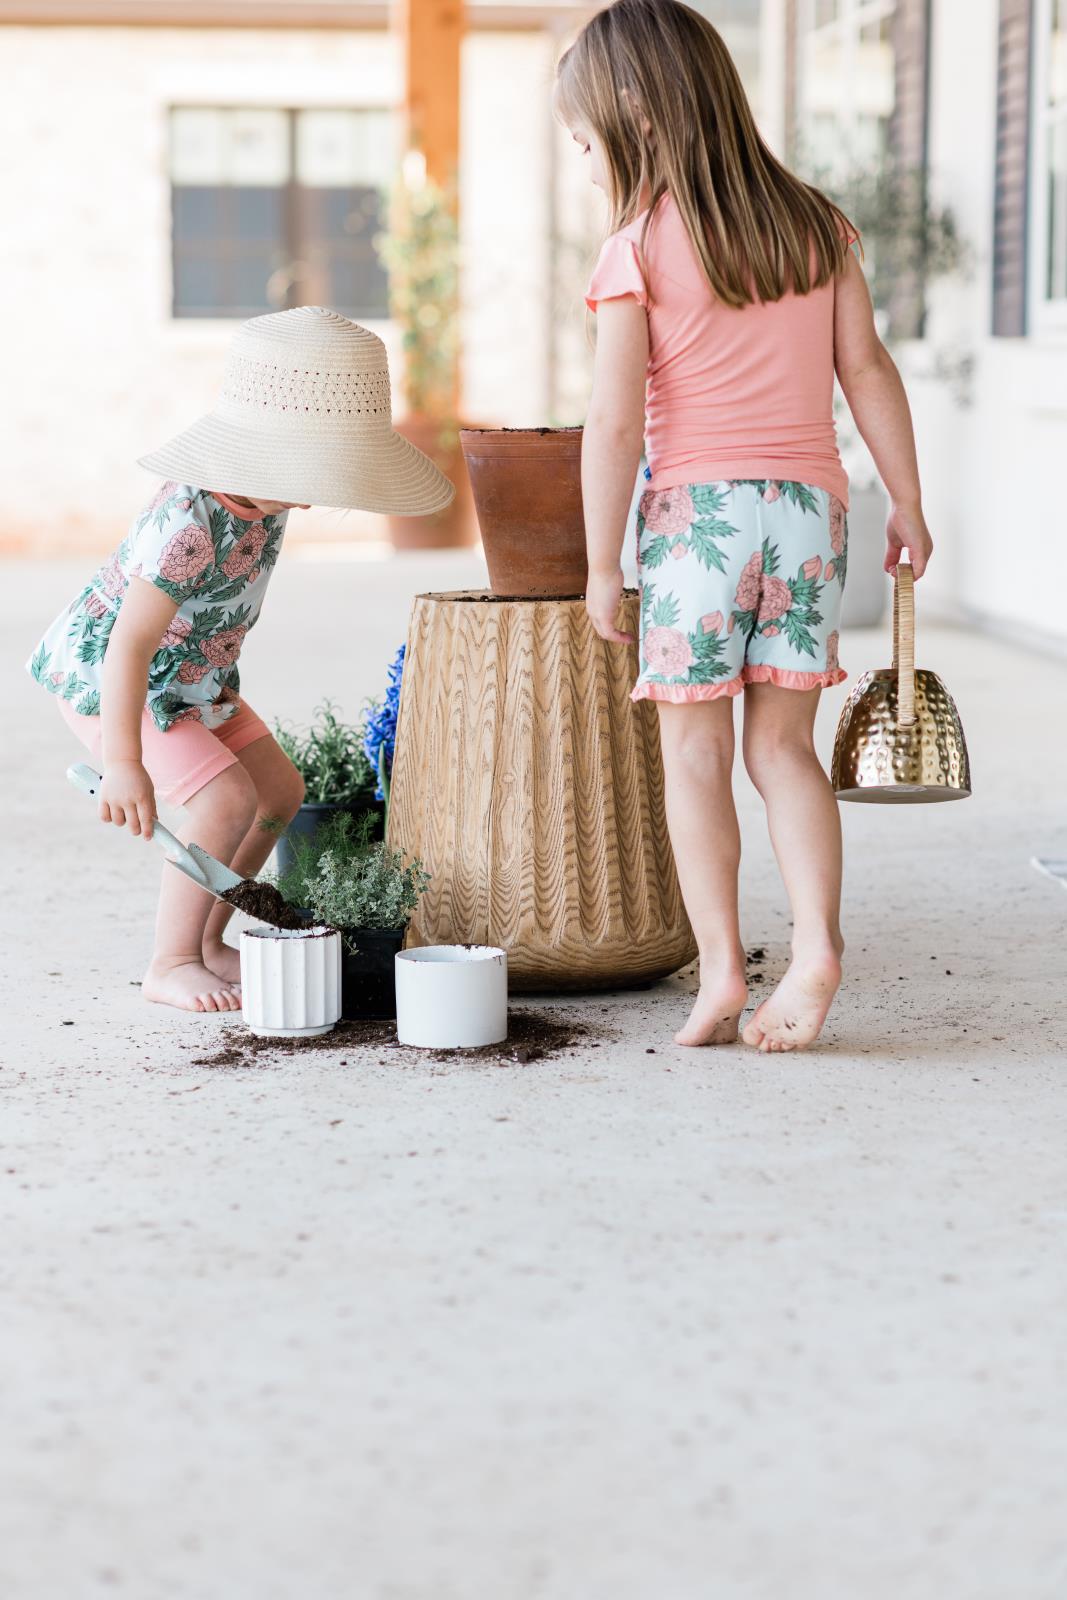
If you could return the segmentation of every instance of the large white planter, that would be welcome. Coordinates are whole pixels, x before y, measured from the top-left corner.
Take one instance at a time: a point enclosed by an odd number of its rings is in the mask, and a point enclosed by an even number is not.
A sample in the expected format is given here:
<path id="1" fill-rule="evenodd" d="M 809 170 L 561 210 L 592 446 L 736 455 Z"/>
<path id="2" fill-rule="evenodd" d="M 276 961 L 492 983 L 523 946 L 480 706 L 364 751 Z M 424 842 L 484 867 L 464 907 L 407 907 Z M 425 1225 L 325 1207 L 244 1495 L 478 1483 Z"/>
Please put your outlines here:
<path id="1" fill-rule="evenodd" d="M 441 945 L 406 949 L 395 956 L 395 976 L 398 1042 L 424 1048 L 470 1048 L 501 1042 L 507 1038 L 507 959 L 505 951 L 493 946 Z"/>
<path id="2" fill-rule="evenodd" d="M 242 930 L 240 945 L 243 1019 L 253 1032 L 264 1037 L 309 1037 L 329 1032 L 341 1015 L 341 935 L 335 930 L 319 927 L 291 930 L 263 927 Z"/>
<path id="3" fill-rule="evenodd" d="M 848 518 L 848 565 L 842 605 L 842 624 L 847 628 L 876 627 L 882 622 L 891 593 L 891 582 L 883 567 L 886 545 L 886 527 L 889 505 L 882 486 L 876 485 L 852 490 Z"/>

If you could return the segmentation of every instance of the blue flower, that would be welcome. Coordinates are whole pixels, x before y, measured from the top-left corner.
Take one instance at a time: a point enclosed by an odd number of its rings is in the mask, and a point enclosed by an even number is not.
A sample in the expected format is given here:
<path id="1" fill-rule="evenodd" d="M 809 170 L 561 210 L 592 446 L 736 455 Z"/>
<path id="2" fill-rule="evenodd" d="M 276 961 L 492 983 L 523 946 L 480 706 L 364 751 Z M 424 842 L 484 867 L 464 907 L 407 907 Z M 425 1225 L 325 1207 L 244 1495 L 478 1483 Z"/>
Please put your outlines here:
<path id="1" fill-rule="evenodd" d="M 396 730 L 406 646 L 402 644 L 389 668 L 387 689 L 383 701 L 371 705 L 365 723 L 364 750 L 374 769 L 380 775 L 375 797 L 381 800 L 386 798 L 381 782 L 381 772 L 391 773 L 395 750 Z"/>

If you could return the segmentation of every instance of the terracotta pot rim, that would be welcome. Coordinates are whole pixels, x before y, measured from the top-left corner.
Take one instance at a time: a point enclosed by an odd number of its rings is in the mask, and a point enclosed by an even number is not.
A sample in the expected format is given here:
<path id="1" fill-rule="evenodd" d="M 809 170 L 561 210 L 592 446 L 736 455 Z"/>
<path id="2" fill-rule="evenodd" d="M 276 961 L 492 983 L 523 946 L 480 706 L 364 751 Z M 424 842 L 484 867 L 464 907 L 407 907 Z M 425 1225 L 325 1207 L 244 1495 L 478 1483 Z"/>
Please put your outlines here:
<path id="1" fill-rule="evenodd" d="M 428 591 L 416 593 L 415 599 L 444 603 L 480 602 L 490 604 L 540 604 L 575 603 L 583 601 L 585 597 L 584 591 L 555 594 L 547 592 L 505 595 L 486 590 L 439 591 Z M 638 589 L 627 586 L 624 590 L 625 595 L 634 596 L 639 593 Z"/>
<path id="2" fill-rule="evenodd" d="M 523 436 L 544 438 L 562 435 L 572 435 L 583 431 L 583 425 L 568 425 L 564 427 L 535 426 L 529 427 L 472 427 L 463 426 L 459 428 L 460 435 L 480 436 L 484 435 L 499 436 Z"/>
<path id="3" fill-rule="evenodd" d="M 510 463 L 525 460 L 543 461 L 545 457 L 560 456 L 572 458 L 580 454 L 584 429 L 578 428 L 571 430 L 460 430 L 460 444 L 464 457 L 467 461 L 494 457 L 505 458 Z"/>

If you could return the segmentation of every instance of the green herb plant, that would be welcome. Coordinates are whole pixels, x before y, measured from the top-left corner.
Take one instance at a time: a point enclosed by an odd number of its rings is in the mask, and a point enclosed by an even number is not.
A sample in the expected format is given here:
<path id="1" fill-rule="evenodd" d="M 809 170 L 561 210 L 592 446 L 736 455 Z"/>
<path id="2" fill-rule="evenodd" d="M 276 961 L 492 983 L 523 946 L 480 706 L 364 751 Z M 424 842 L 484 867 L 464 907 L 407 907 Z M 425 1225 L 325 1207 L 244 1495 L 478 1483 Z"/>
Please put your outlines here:
<path id="1" fill-rule="evenodd" d="M 317 920 L 351 933 L 359 929 L 397 930 L 406 926 L 430 880 L 420 861 L 405 862 L 403 854 L 369 838 L 376 817 L 369 812 L 357 817 L 343 811 L 326 820 L 312 839 L 293 839 L 294 863 L 278 880 L 277 886 L 287 902 L 310 910 Z"/>
<path id="2" fill-rule="evenodd" d="M 300 729 L 277 721 L 274 731 L 278 744 L 304 778 L 306 803 L 349 804 L 364 801 L 369 805 L 373 802 L 377 776 L 363 750 L 364 729 L 362 723 L 355 725 L 342 722 L 332 702 L 326 699 L 316 710 L 310 727 Z"/>
<path id="3" fill-rule="evenodd" d="M 954 210 L 933 200 L 925 171 L 887 157 L 877 164 L 852 165 L 845 162 L 837 169 L 811 167 L 799 152 L 801 166 L 809 180 L 836 202 L 859 230 L 864 249 L 864 270 L 885 339 L 891 343 L 919 336 L 922 328 L 925 290 L 937 280 L 967 273 L 973 254 L 962 236 Z"/>

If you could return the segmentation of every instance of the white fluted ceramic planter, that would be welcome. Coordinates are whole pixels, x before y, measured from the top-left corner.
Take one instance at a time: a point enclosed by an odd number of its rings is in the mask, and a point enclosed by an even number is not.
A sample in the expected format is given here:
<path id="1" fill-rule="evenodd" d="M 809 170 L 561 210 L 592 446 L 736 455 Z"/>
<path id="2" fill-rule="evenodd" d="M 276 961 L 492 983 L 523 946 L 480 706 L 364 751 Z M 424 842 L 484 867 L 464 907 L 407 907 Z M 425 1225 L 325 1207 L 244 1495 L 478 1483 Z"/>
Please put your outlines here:
<path id="1" fill-rule="evenodd" d="M 341 935 L 335 930 L 319 927 L 295 930 L 260 927 L 241 931 L 242 1018 L 254 1034 L 266 1037 L 309 1037 L 324 1034 L 334 1026 L 341 1013 Z"/>
<path id="2" fill-rule="evenodd" d="M 395 958 L 397 1034 L 399 1043 L 424 1048 L 472 1048 L 500 1042 L 507 1038 L 507 955 L 502 948 L 480 945 L 430 945 L 402 951 Z"/>

